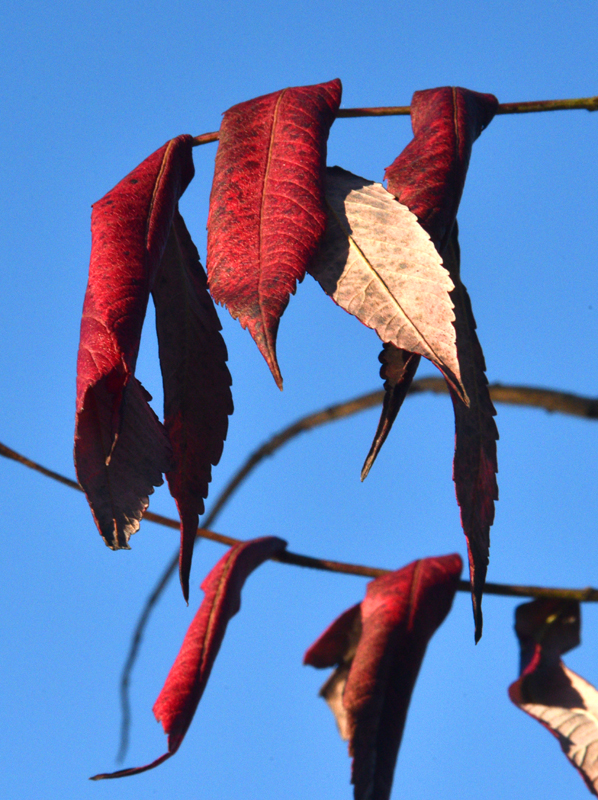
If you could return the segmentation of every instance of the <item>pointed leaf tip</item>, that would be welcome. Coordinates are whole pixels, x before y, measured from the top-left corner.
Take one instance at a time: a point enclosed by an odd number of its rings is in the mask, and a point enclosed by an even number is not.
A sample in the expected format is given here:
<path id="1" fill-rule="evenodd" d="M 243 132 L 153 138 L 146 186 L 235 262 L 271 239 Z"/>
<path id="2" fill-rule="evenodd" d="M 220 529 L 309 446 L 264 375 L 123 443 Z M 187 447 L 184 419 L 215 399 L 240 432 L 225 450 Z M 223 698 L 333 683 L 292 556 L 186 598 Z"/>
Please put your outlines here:
<path id="1" fill-rule="evenodd" d="M 340 105 L 341 85 L 339 79 L 318 85 L 286 89 L 233 106 L 224 114 L 220 132 L 208 221 L 208 251 L 207 266 L 211 293 L 251 334 L 270 368 L 277 385 L 282 389 L 282 380 L 276 356 L 276 340 L 280 318 L 316 251 L 326 225 L 326 214 L 323 200 L 327 137 Z"/>
<path id="2" fill-rule="evenodd" d="M 349 739 L 349 753 L 353 757 L 352 774 L 355 800 L 389 800 L 394 771 L 411 696 L 429 640 L 448 614 L 458 585 L 463 562 L 458 554 L 443 557 L 423 559 L 368 583 L 365 601 L 343 613 L 306 652 L 303 662 L 318 667 L 337 667 L 320 692 L 334 713 L 342 737 Z"/>

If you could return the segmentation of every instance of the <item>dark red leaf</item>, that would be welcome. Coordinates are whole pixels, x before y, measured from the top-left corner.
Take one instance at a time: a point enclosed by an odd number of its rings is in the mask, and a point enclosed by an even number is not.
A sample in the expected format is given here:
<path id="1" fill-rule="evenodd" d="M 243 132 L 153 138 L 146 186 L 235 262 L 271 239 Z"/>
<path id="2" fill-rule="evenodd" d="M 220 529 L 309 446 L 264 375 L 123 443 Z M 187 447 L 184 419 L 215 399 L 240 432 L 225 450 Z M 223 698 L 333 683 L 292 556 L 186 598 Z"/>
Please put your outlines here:
<path id="1" fill-rule="evenodd" d="M 419 355 L 397 348 L 393 343 L 386 343 L 378 357 L 381 363 L 380 376 L 385 380 L 384 384 L 385 394 L 380 418 L 373 442 L 361 472 L 361 481 L 365 480 L 389 433 L 412 383 L 421 359 Z"/>
<path id="2" fill-rule="evenodd" d="M 172 446 L 175 467 L 167 473 L 168 483 L 181 517 L 181 544 L 179 570 L 183 593 L 187 601 L 190 568 L 199 515 L 203 513 L 211 475 L 211 465 L 216 465 L 220 459 L 228 426 L 228 417 L 233 411 L 230 375 L 226 365 L 227 349 L 220 333 L 220 324 L 207 288 L 207 280 L 194 245 L 182 218 L 177 209 L 163 257 L 152 291 L 156 308 L 156 320 L 164 387 L 164 424 Z"/>
<path id="3" fill-rule="evenodd" d="M 489 530 L 494 518 L 494 501 L 498 498 L 496 448 L 498 433 L 493 418 L 495 411 L 488 392 L 484 357 L 476 333 L 476 326 L 466 288 L 461 282 L 456 217 L 465 181 L 473 143 L 495 115 L 499 103 L 493 95 L 482 94 L 458 87 L 442 87 L 414 93 L 411 106 L 411 116 L 414 138 L 386 171 L 389 191 L 415 214 L 436 245 L 455 286 L 451 296 L 454 308 L 459 370 L 468 401 L 465 406 L 456 394 L 454 380 L 445 373 L 453 401 L 456 429 L 456 446 L 453 472 L 463 528 L 467 539 L 475 625 L 475 637 L 478 642 L 482 632 L 481 601 L 488 563 Z"/>
<path id="4" fill-rule="evenodd" d="M 516 705 L 538 721 L 557 738 L 565 755 L 579 772 L 591 793 L 598 797 L 598 693 L 594 687 L 563 664 L 559 657 L 580 643 L 580 611 L 578 601 L 540 599 L 519 606 L 516 611 L 516 631 L 521 647 L 521 677 L 509 687 L 509 697 Z"/>
<path id="5" fill-rule="evenodd" d="M 138 348 L 150 290 L 162 257 L 177 202 L 193 176 L 192 137 L 185 135 L 171 140 L 142 163 L 92 208 L 92 248 L 89 276 L 82 317 L 77 380 L 77 418 L 75 436 L 75 462 L 78 478 L 85 492 L 98 527 L 107 545 L 112 549 L 127 548 L 130 535 L 136 531 L 154 486 L 162 484 L 162 473 L 171 467 L 171 452 L 166 434 L 147 402 L 151 398 L 134 377 Z"/>
<path id="6" fill-rule="evenodd" d="M 415 214 L 442 254 L 447 243 L 456 217 L 463 190 L 473 143 L 492 120 L 498 107 L 497 98 L 490 94 L 482 94 L 458 87 L 443 87 L 414 93 L 411 104 L 411 121 L 415 137 L 385 172 L 389 191 Z"/>
<path id="7" fill-rule="evenodd" d="M 314 254 L 327 224 L 323 198 L 327 137 L 341 100 L 341 83 L 338 79 L 324 84 L 286 89 L 239 104 L 226 111 L 221 126 L 209 212 L 207 266 L 211 293 L 216 301 L 226 305 L 231 315 L 249 330 L 266 360 L 278 385 L 282 389 L 282 381 L 276 357 L 276 337 L 280 318 Z"/>
<path id="8" fill-rule="evenodd" d="M 461 376 L 469 398 L 469 406 L 465 406 L 449 384 L 455 419 L 455 448 L 453 471 L 457 500 L 460 508 L 462 526 L 467 541 L 476 641 L 481 637 L 483 623 L 481 605 L 489 557 L 490 536 L 489 532 L 495 516 L 495 502 L 498 498 L 497 473 L 497 447 L 498 432 L 494 419 L 495 411 L 488 389 L 485 360 L 476 332 L 476 325 L 467 291 L 460 278 L 460 254 L 457 222 L 455 221 L 448 244 L 444 252 L 444 262 L 456 287 L 451 296 L 455 305 L 455 325 Z"/>
<path id="9" fill-rule="evenodd" d="M 176 753 L 190 725 L 210 675 L 215 660 L 223 640 L 229 620 L 239 611 L 241 603 L 241 590 L 249 574 L 265 561 L 285 549 L 287 542 L 275 537 L 264 537 L 233 546 L 211 571 L 202 584 L 205 596 L 197 613 L 187 632 L 183 644 L 153 709 L 154 714 L 168 736 L 168 751 L 153 762 L 141 767 L 125 769 L 112 773 L 93 776 L 92 780 L 122 777 L 141 773 L 157 766 Z"/>
<path id="10" fill-rule="evenodd" d="M 352 778 L 355 800 L 387 800 L 390 794 L 395 766 L 413 688 L 429 641 L 450 610 L 462 568 L 460 555 L 454 555 L 420 560 L 371 582 L 363 602 L 347 611 L 333 623 L 305 654 L 304 663 L 319 667 L 337 665 L 337 669 L 322 688 L 322 693 L 334 712 L 342 736 L 349 740 L 349 753 L 353 757 Z"/>

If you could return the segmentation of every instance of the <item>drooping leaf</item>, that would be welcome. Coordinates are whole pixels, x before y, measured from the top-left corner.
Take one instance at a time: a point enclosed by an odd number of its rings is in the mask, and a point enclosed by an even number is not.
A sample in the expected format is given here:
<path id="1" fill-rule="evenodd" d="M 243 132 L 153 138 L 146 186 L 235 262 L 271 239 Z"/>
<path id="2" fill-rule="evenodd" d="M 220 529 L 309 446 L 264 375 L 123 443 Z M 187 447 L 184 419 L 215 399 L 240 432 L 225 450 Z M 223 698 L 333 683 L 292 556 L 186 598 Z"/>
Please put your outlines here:
<path id="1" fill-rule="evenodd" d="M 263 537 L 234 546 L 224 555 L 201 584 L 205 595 L 201 605 L 187 632 L 183 644 L 153 709 L 155 716 L 168 736 L 168 751 L 156 760 L 144 766 L 93 776 L 92 780 L 123 777 L 140 773 L 156 767 L 176 753 L 190 725 L 210 675 L 215 660 L 223 640 L 229 620 L 239 611 L 241 603 L 241 590 L 249 574 L 265 561 L 285 549 L 287 542 L 275 537 Z"/>
<path id="2" fill-rule="evenodd" d="M 488 563 L 489 530 L 494 518 L 494 501 L 498 498 L 496 448 L 497 430 L 493 418 L 495 411 L 488 392 L 484 357 L 476 333 L 476 326 L 466 288 L 461 282 L 456 217 L 464 186 L 473 144 L 495 115 L 498 105 L 496 97 L 457 87 L 442 87 L 414 93 L 411 105 L 411 116 L 414 138 L 385 172 L 389 191 L 412 211 L 429 234 L 443 258 L 455 287 L 451 295 L 454 306 L 457 351 L 461 379 L 469 404 L 463 404 L 450 376 L 446 375 L 455 411 L 456 444 L 453 474 L 463 527 L 468 545 L 476 642 L 482 632 L 481 601 Z M 390 430 L 384 403 L 379 427 L 385 425 Z"/>
<path id="3" fill-rule="evenodd" d="M 75 436 L 75 462 L 78 479 L 85 492 L 98 527 L 107 545 L 113 549 L 128 548 L 129 536 L 139 528 L 139 521 L 149 503 L 148 496 L 162 481 L 162 473 L 171 468 L 171 451 L 166 434 L 147 402 L 151 398 L 134 378 L 134 374 L 142 327 L 150 291 L 165 247 L 177 202 L 193 176 L 192 137 L 185 135 L 171 140 L 144 161 L 92 208 L 92 249 L 88 282 L 83 311 L 77 370 L 77 418 Z"/>
<path id="4" fill-rule="evenodd" d="M 188 600 L 189 575 L 199 515 L 203 513 L 211 475 L 211 466 L 217 464 L 221 456 L 228 425 L 228 417 L 233 411 L 230 374 L 226 366 L 227 349 L 220 333 L 220 324 L 207 288 L 207 279 L 199 261 L 199 256 L 181 216 L 177 209 L 163 257 L 152 291 L 156 308 L 156 320 L 164 389 L 164 424 L 173 449 L 174 468 L 166 473 L 170 490 L 176 501 L 181 519 L 181 543 L 179 569 L 184 597 Z"/>
<path id="5" fill-rule="evenodd" d="M 207 266 L 211 294 L 218 303 L 225 304 L 232 316 L 248 329 L 266 360 L 278 385 L 283 388 L 276 356 L 276 337 L 280 318 L 314 254 L 326 227 L 326 213 L 323 200 L 327 137 L 341 100 L 341 83 L 339 79 L 313 86 L 290 88 L 236 105 L 225 112 L 220 131 L 208 222 L 208 249 Z"/>
<path id="6" fill-rule="evenodd" d="M 449 384 L 455 419 L 455 446 L 453 473 L 457 499 L 460 509 L 462 527 L 467 541 L 470 577 L 475 625 L 475 641 L 480 641 L 483 623 L 481 605 L 489 558 L 490 528 L 494 520 L 495 502 L 498 498 L 497 473 L 497 447 L 498 432 L 494 418 L 496 413 L 489 393 L 484 356 L 476 332 L 476 325 L 467 291 L 460 278 L 460 254 L 457 222 L 455 221 L 448 244 L 444 251 L 444 262 L 456 287 L 451 296 L 455 305 L 455 326 L 461 374 L 470 402 L 466 407 Z"/>
<path id="7" fill-rule="evenodd" d="M 412 692 L 429 641 L 450 610 L 462 568 L 460 555 L 421 559 L 371 582 L 363 602 L 343 613 L 306 652 L 303 662 L 320 668 L 335 666 L 335 671 L 320 691 L 332 709 L 342 736 L 349 741 L 349 753 L 353 757 L 352 776 L 355 800 L 387 800 L 390 795 L 394 771 Z"/>
<path id="8" fill-rule="evenodd" d="M 453 379 L 457 391 L 461 391 L 455 338 L 453 306 L 449 296 L 453 284 L 432 242 L 407 207 L 399 203 L 381 186 L 337 167 L 327 169 L 326 196 L 329 217 L 326 232 L 317 255 L 309 270 L 335 302 L 367 326 L 376 330 L 383 342 L 426 357 Z"/>
<path id="9" fill-rule="evenodd" d="M 509 697 L 516 705 L 538 721 L 557 738 L 564 753 L 579 772 L 591 793 L 598 797 L 598 690 L 563 664 L 559 656 L 579 645 L 580 617 L 579 603 L 575 601 L 540 599 L 517 607 L 515 628 L 521 647 L 521 677 L 509 687 Z"/>
<path id="10" fill-rule="evenodd" d="M 459 87 L 441 87 L 414 93 L 411 104 L 411 121 L 415 137 L 385 172 L 389 191 L 415 214 L 424 228 L 430 235 L 440 253 L 446 248 L 457 213 L 464 186 L 473 143 L 492 120 L 499 105 L 495 95 L 478 93 Z"/>
<path id="11" fill-rule="evenodd" d="M 365 480 L 389 433 L 412 383 L 420 362 L 420 356 L 399 348 L 390 343 L 384 345 L 379 357 L 381 363 L 380 376 L 385 380 L 384 384 L 385 394 L 380 418 L 373 442 L 361 472 L 361 481 Z"/>

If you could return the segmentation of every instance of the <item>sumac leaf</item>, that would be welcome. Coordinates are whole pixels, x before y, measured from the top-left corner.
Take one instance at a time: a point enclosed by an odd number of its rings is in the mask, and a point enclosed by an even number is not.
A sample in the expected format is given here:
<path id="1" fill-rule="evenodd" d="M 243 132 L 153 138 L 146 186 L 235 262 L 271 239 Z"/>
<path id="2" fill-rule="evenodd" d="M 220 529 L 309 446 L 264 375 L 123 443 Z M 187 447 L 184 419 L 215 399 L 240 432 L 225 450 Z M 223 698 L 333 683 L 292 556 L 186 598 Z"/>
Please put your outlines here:
<path id="1" fill-rule="evenodd" d="M 226 365 L 227 349 L 220 333 L 220 324 L 211 298 L 207 289 L 207 280 L 200 263 L 198 254 L 180 214 L 177 209 L 159 270 L 152 291 L 156 309 L 156 321 L 164 389 L 164 424 L 172 446 L 174 467 L 166 473 L 170 490 L 176 501 L 181 520 L 181 543 L 179 569 L 184 597 L 188 600 L 189 575 L 199 515 L 203 513 L 211 475 L 211 466 L 217 464 L 221 456 L 228 425 L 228 417 L 233 411 L 230 374 Z"/>
<path id="2" fill-rule="evenodd" d="M 564 753 L 580 774 L 592 794 L 598 797 L 598 692 L 592 685 L 564 665 L 560 656 L 579 644 L 580 616 L 579 603 L 575 601 L 540 599 L 517 607 L 515 629 L 521 645 L 521 677 L 509 687 L 509 698 L 520 708 L 539 722 L 556 737 Z"/>
<path id="3" fill-rule="evenodd" d="M 445 374 L 453 402 L 456 428 L 456 446 L 453 472 L 463 528 L 467 537 L 476 641 L 480 638 L 482 631 L 481 601 L 488 563 L 489 530 L 494 518 L 494 501 L 498 498 L 496 447 L 498 433 L 493 418 L 495 411 L 488 392 L 484 357 L 476 333 L 476 326 L 468 293 L 460 278 L 460 262 L 456 217 L 464 186 L 473 144 L 495 115 L 498 105 L 496 97 L 457 87 L 442 87 L 414 93 L 411 105 L 411 116 L 414 138 L 385 172 L 389 191 L 414 213 L 437 247 L 455 287 L 451 294 L 454 307 L 457 351 L 461 380 L 469 402 L 465 405 L 450 376 Z"/>
<path id="4" fill-rule="evenodd" d="M 407 207 L 399 203 L 381 186 L 337 167 L 327 169 L 326 198 L 329 217 L 325 236 L 309 271 L 338 305 L 377 332 L 383 342 L 426 357 L 453 379 L 456 391 L 460 391 L 460 379 L 456 348 L 453 307 L 449 294 L 454 287 L 430 238 Z"/>
<path id="5" fill-rule="evenodd" d="M 418 560 L 399 570 L 376 579 L 369 584 L 364 602 L 342 614 L 306 652 L 303 662 L 318 667 L 336 666 L 335 671 L 323 687 L 321 692 L 334 712 L 341 735 L 349 741 L 349 753 L 353 757 L 352 778 L 355 800 L 387 800 L 390 795 L 394 771 L 412 692 L 429 641 L 450 610 L 462 568 L 460 555 L 454 555 Z"/>
<path id="6" fill-rule="evenodd" d="M 276 356 L 276 337 L 280 318 L 314 254 L 327 224 L 323 198 L 327 137 L 341 100 L 341 83 L 338 79 L 318 85 L 290 88 L 235 105 L 225 112 L 220 131 L 208 222 L 208 247 L 207 266 L 211 293 L 251 334 L 267 362 L 278 385 L 283 388 Z"/>
<path id="7" fill-rule="evenodd" d="M 446 247 L 457 213 L 464 186 L 473 143 L 492 120 L 498 107 L 498 101 L 494 95 L 475 92 L 459 87 L 440 87 L 440 88 L 414 92 L 411 104 L 411 122 L 415 137 L 385 172 L 389 191 L 415 214 L 423 227 L 430 235 L 440 253 Z"/>
<path id="8" fill-rule="evenodd" d="M 134 374 L 142 327 L 150 291 L 165 247 L 177 202 L 193 176 L 192 137 L 185 135 L 171 140 L 144 161 L 92 208 L 92 247 L 89 276 L 83 311 L 77 370 L 77 416 L 75 436 L 75 462 L 78 479 L 85 492 L 98 527 L 107 545 L 112 549 L 127 548 L 130 535 L 139 529 L 139 521 L 149 503 L 148 496 L 162 481 L 162 473 L 171 467 L 171 453 L 166 434 L 147 402 L 149 395 L 134 378 Z"/>
<path id="9" fill-rule="evenodd" d="M 210 675 L 215 660 L 223 640 L 229 620 L 239 611 L 241 603 L 241 590 L 249 574 L 265 561 L 285 549 L 287 542 L 275 537 L 264 537 L 233 546 L 211 571 L 202 584 L 205 595 L 200 607 L 186 634 L 183 644 L 153 709 L 155 716 L 168 736 L 168 751 L 156 760 L 144 766 L 93 776 L 92 780 L 123 777 L 140 773 L 156 767 L 176 753 L 190 725 Z"/>
<path id="10" fill-rule="evenodd" d="M 449 385 L 455 419 L 455 449 L 453 467 L 453 476 L 463 531 L 467 542 L 476 642 L 481 638 L 483 624 L 481 603 L 489 559 L 490 530 L 495 514 L 495 502 L 498 498 L 497 473 L 497 447 L 498 431 L 494 420 L 495 410 L 489 393 L 484 356 L 476 332 L 476 325 L 467 290 L 460 278 L 460 253 L 456 220 L 444 253 L 444 262 L 456 287 L 451 295 L 455 306 L 455 326 L 461 375 L 470 401 L 467 407 Z"/>

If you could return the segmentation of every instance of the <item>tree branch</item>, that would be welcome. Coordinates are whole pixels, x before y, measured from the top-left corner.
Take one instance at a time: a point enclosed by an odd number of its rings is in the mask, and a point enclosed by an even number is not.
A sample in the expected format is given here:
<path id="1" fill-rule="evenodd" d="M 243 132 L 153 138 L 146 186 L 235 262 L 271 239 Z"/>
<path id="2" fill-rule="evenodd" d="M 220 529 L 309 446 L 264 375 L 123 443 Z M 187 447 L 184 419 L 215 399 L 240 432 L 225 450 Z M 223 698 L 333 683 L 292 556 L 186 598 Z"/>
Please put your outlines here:
<path id="1" fill-rule="evenodd" d="M 264 460 L 301 433 L 374 407 L 383 401 L 384 391 L 374 391 L 345 402 L 339 403 L 303 417 L 271 437 L 251 454 L 232 477 L 218 496 L 202 527 L 197 530 L 197 538 L 205 538 L 231 547 L 241 540 L 214 532 L 209 529 L 225 505 L 247 476 Z M 552 390 L 520 386 L 506 386 L 497 383 L 490 386 L 492 401 L 513 405 L 534 407 L 589 419 L 598 419 L 598 399 Z M 121 736 L 118 760 L 122 760 L 127 750 L 131 717 L 128 693 L 131 675 L 151 613 L 176 570 L 178 559 L 178 550 L 165 569 L 148 597 L 134 630 L 129 651 L 122 671 L 120 689 L 122 713 Z M 598 590 L 590 588 L 578 590 L 486 583 L 485 590 L 487 594 L 524 597 L 553 597 L 598 603 Z M 286 551 L 273 560 L 283 563 L 328 571 L 373 578 L 386 574 L 389 570 L 322 559 Z M 77 482 L 48 469 L 0 443 L 0 454 L 70 487 L 82 491 Z M 449 394 L 444 378 L 429 377 L 413 381 L 409 396 L 426 392 Z M 143 517 L 147 520 L 179 531 L 180 521 L 147 511 Z M 469 581 L 460 581 L 458 590 L 470 592 Z"/>
<path id="2" fill-rule="evenodd" d="M 584 109 L 590 111 L 598 111 L 598 96 L 592 97 L 558 100 L 533 101 L 499 104 L 496 115 L 510 114 L 533 113 L 549 111 Z M 391 106 L 387 107 L 355 108 L 339 109 L 335 117 L 339 118 L 378 117 L 410 114 L 410 106 Z M 204 144 L 219 140 L 219 131 L 202 134 L 194 137 L 193 146 Z"/>

